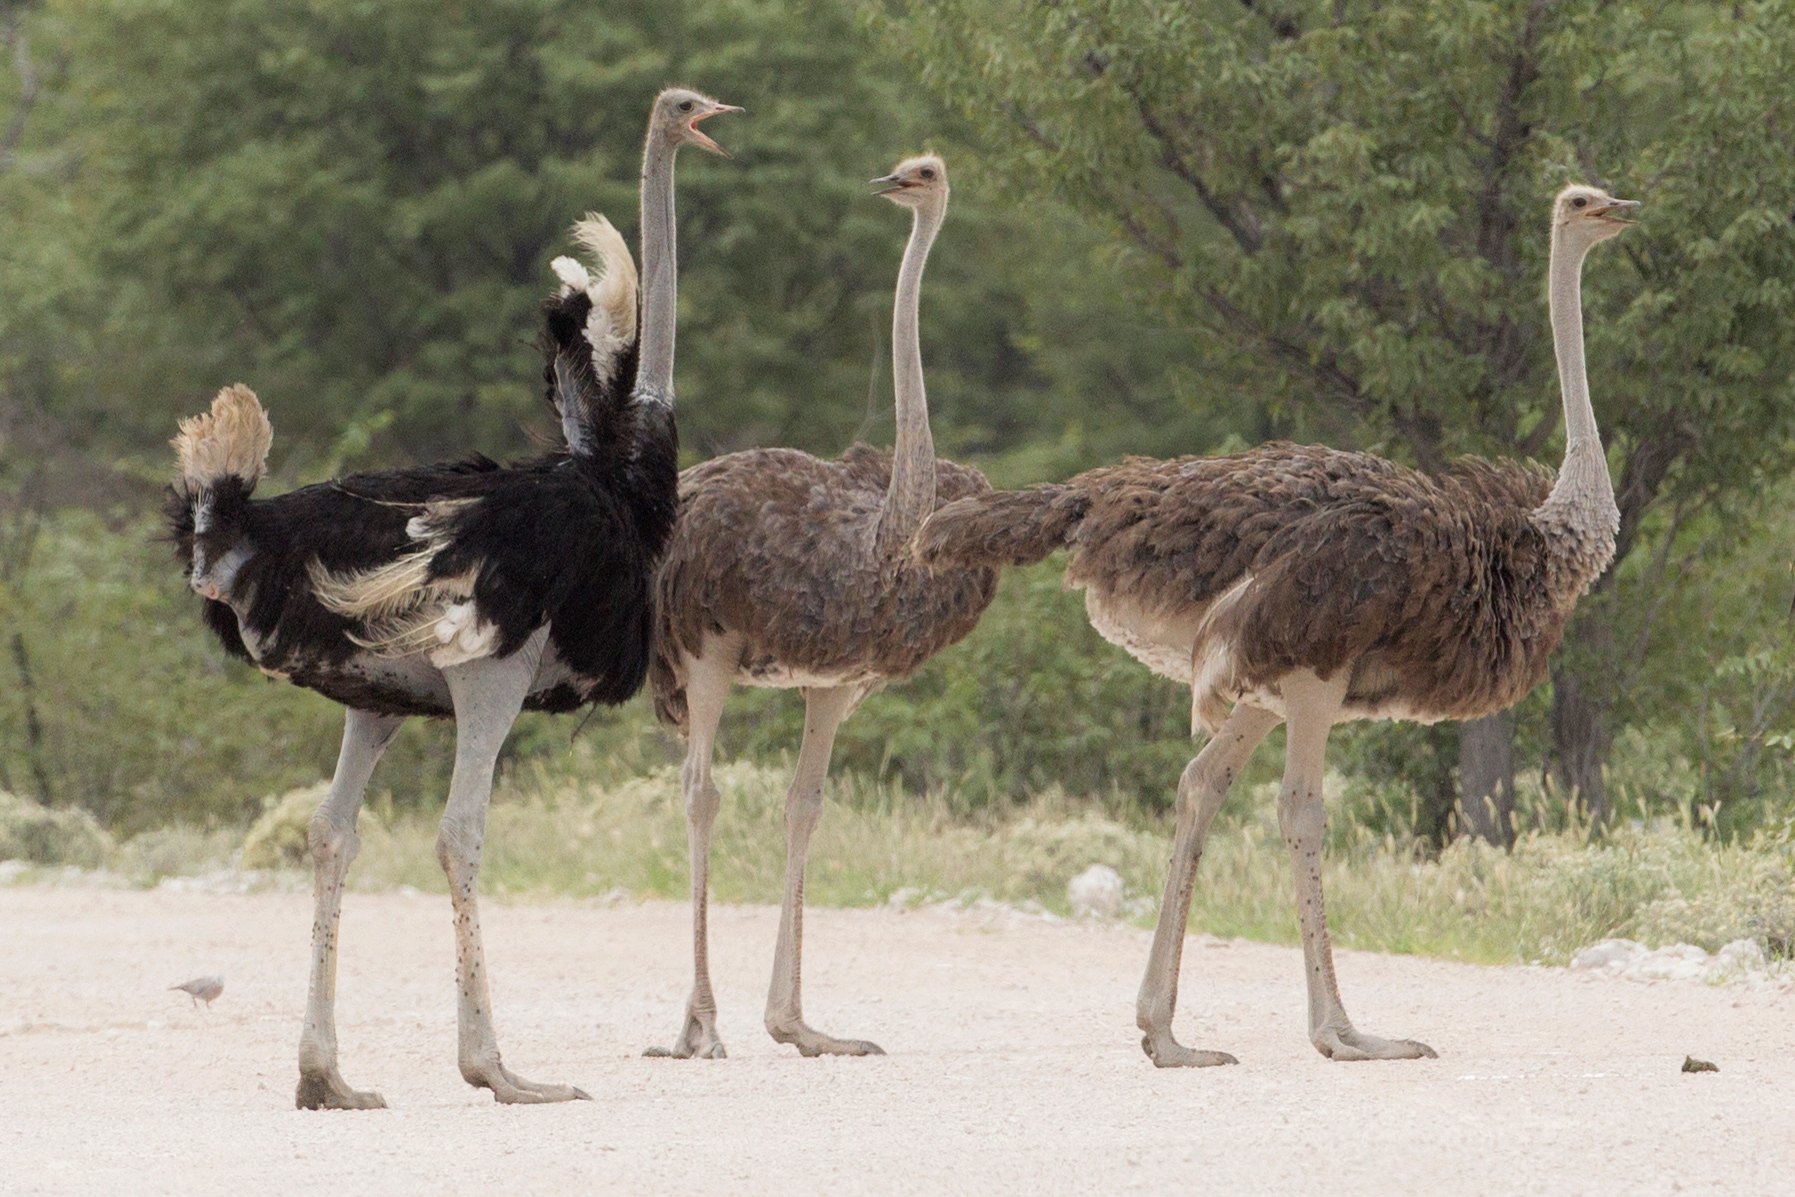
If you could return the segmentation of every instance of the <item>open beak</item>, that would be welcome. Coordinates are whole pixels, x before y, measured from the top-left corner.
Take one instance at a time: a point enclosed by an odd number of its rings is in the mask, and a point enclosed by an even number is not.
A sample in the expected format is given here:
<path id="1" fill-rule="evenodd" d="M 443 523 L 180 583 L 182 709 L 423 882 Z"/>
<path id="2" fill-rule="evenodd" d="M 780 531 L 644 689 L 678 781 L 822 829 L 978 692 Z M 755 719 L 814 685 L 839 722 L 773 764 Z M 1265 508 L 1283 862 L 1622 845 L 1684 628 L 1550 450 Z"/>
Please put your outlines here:
<path id="1" fill-rule="evenodd" d="M 688 134 L 695 143 L 704 148 L 725 157 L 733 157 L 698 128 L 698 122 L 722 113 L 742 113 L 744 109 L 737 106 L 719 104 L 709 110 L 694 116 L 687 123 Z"/>
<path id="2" fill-rule="evenodd" d="M 1641 206 L 1639 201 L 1615 200 L 1608 206 L 1593 214 L 1599 218 L 1621 224 L 1631 224 L 1636 222 L 1632 219 L 1632 214 Z"/>
<path id="3" fill-rule="evenodd" d="M 870 180 L 870 184 L 877 189 L 873 195 L 887 195 L 900 191 L 908 189 L 910 184 L 896 175 L 889 175 Z"/>

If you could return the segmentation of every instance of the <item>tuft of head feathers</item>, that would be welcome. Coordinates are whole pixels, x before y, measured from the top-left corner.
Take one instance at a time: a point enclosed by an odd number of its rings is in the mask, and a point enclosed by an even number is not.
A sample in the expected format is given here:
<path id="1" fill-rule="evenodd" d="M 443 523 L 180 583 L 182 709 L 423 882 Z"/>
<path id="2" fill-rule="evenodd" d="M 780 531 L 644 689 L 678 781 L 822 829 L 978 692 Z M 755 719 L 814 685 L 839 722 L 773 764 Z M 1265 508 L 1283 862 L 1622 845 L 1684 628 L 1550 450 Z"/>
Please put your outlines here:
<path id="1" fill-rule="evenodd" d="M 635 340 L 637 325 L 637 271 L 626 242 L 605 216 L 591 212 L 571 228 L 573 239 L 595 259 L 597 274 L 573 257 L 557 257 L 550 265 L 562 283 L 561 296 L 583 291 L 592 303 L 584 333 L 590 345 L 595 376 L 600 386 L 608 386 L 614 379 L 619 359 Z"/>
<path id="2" fill-rule="evenodd" d="M 212 403 L 210 412 L 180 420 L 178 435 L 169 442 L 176 450 L 181 473 L 181 486 L 190 493 L 209 488 L 227 477 L 239 478 L 247 488 L 253 488 L 263 474 L 272 439 L 272 427 L 254 392 L 240 383 L 220 389 Z"/>

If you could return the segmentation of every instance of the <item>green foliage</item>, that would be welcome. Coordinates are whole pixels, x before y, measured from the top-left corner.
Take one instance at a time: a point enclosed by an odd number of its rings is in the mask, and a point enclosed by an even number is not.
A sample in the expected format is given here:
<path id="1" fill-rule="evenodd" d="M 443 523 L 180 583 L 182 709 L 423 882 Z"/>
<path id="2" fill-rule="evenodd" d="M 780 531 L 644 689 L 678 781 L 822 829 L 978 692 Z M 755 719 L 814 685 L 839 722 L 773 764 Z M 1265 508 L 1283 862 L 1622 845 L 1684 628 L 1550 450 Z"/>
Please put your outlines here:
<path id="1" fill-rule="evenodd" d="M 56 92 L 62 120 L 38 123 L 33 136 L 69 165 L 31 184 L 40 208 L 80 216 L 25 230 L 17 294 L 46 298 L 26 257 L 70 263 L 75 291 L 29 339 L 36 350 L 70 356 L 73 375 L 47 384 L 45 401 L 66 431 L 127 453 L 158 452 L 174 419 L 223 382 L 251 382 L 275 416 L 277 475 L 311 479 L 352 464 L 527 450 L 530 431 L 546 432 L 533 351 L 534 311 L 571 220 L 591 208 L 633 227 L 642 121 L 654 92 L 678 78 L 750 109 L 714 128 L 737 161 L 690 152 L 681 168 L 681 416 L 688 443 L 706 453 L 770 442 L 834 453 L 856 435 L 889 436 L 889 297 L 906 228 L 902 215 L 869 195 L 864 181 L 925 144 L 942 147 L 955 169 L 956 207 L 932 263 L 923 330 L 943 450 L 993 452 L 1031 441 L 1070 441 L 1069 462 L 1183 433 L 1216 440 L 1223 431 L 1179 403 L 1168 367 L 1184 358 L 1182 342 L 1146 325 L 1092 255 L 1098 240 L 1057 204 L 1018 209 L 984 172 L 933 100 L 859 33 L 847 0 L 667 5 L 540 0 L 445 5 L 421 0 L 50 0 L 36 26 L 70 65 Z M 1089 411 L 1091 392 L 1116 393 L 1118 405 Z"/>
<path id="2" fill-rule="evenodd" d="M 83 811 L 52 809 L 0 790 L 0 860 L 19 860 L 41 865 L 70 865 L 90 869 L 100 867 L 112 849 L 112 839 L 92 816 Z"/>

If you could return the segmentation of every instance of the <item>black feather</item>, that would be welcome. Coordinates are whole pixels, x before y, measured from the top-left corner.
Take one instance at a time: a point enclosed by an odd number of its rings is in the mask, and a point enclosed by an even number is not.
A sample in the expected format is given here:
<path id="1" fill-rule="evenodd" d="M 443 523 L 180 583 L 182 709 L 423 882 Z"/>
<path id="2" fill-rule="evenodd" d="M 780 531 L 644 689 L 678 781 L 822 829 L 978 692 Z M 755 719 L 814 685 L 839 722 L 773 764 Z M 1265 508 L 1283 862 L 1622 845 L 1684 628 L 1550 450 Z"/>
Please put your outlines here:
<path id="1" fill-rule="evenodd" d="M 173 538 L 190 570 L 196 541 L 213 561 L 240 545 L 251 550 L 230 585 L 234 605 L 207 600 L 204 618 L 228 651 L 354 708 L 394 714 L 453 715 L 439 693 L 425 693 L 368 667 L 367 651 L 353 641 L 359 622 L 327 610 L 312 592 L 308 563 L 315 560 L 334 573 L 360 572 L 390 563 L 417 548 L 405 527 L 430 502 L 472 500 L 439 529 L 449 541 L 430 563 L 432 579 L 472 573 L 477 612 L 499 629 L 498 656 L 510 655 L 546 624 L 555 651 L 576 676 L 530 696 L 525 707 L 563 712 L 588 703 L 620 704 L 639 688 L 647 670 L 651 619 L 650 581 L 677 510 L 677 428 L 669 408 L 639 403 L 631 392 L 639 352 L 634 344 L 618 357 L 610 383 L 599 384 L 584 331 L 591 300 L 577 292 L 545 302 L 540 340 L 549 404 L 572 389 L 586 430 L 585 452 L 558 452 L 505 468 L 483 457 L 412 469 L 352 475 L 256 502 L 240 479 L 228 479 L 210 489 L 211 529 L 196 537 L 193 495 L 178 487 L 171 492 L 168 514 Z"/>

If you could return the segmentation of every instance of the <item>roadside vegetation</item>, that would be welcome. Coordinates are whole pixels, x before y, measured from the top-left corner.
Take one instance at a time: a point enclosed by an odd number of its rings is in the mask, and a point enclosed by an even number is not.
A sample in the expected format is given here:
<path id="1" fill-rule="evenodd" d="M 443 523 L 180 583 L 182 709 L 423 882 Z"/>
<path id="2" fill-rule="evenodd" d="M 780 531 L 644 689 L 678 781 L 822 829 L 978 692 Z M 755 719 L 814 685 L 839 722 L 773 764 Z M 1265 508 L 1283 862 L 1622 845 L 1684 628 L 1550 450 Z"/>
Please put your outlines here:
<path id="1" fill-rule="evenodd" d="M 1344 946 L 1492 963 L 1565 963 L 1580 948 L 1615 935 L 1655 946 L 1691 942 L 1711 952 L 1736 939 L 1754 939 L 1772 959 L 1788 958 L 1795 943 L 1795 838 L 1786 824 L 1727 844 L 1675 817 L 1623 824 L 1592 845 L 1588 826 L 1534 792 L 1521 804 L 1531 821 L 1509 851 L 1466 837 L 1438 850 L 1412 833 L 1368 828 L 1362 786 L 1331 776 L 1333 819 L 1326 878 L 1333 935 Z M 971 814 L 942 794 L 920 795 L 849 773 L 832 785 L 829 808 L 814 842 L 806 896 L 812 904 L 844 906 L 1004 903 L 1026 910 L 1067 916 L 1066 881 L 1094 863 L 1117 869 L 1126 888 L 1125 918 L 1151 926 L 1170 848 L 1170 820 L 1136 805 L 1073 799 L 1057 789 Z M 556 766 L 528 763 L 504 778 L 491 811 L 481 888 L 500 901 L 684 899 L 688 894 L 685 823 L 675 766 L 621 779 L 583 747 Z M 116 842 L 89 816 L 0 795 L 0 857 L 17 857 L 4 879 L 146 886 L 181 877 L 222 888 L 307 887 L 310 875 L 304 834 L 324 787 L 321 783 L 267 798 L 262 816 L 246 831 L 167 826 Z M 1190 926 L 1220 936 L 1298 942 L 1288 860 L 1275 820 L 1276 781 L 1244 786 L 1219 819 L 1204 854 Z M 783 875 L 785 767 L 736 762 L 717 770 L 724 801 L 713 841 L 712 890 L 720 901 L 777 903 Z M 443 891 L 430 812 L 396 805 L 390 792 L 375 799 L 361 819 L 363 847 L 349 878 L 353 889 Z"/>

